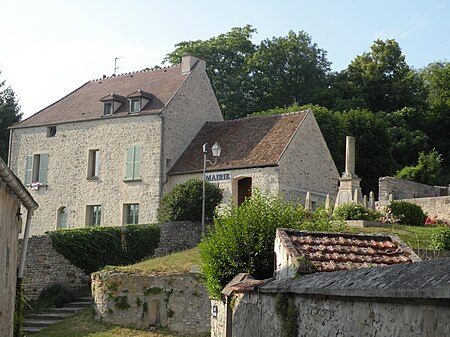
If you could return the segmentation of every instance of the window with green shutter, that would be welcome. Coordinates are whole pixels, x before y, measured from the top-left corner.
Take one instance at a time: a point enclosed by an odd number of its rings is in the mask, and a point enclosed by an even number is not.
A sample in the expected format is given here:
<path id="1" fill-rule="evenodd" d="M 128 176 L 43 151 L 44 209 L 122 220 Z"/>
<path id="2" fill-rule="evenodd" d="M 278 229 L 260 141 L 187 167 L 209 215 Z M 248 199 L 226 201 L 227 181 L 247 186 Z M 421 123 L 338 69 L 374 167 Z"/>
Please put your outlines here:
<path id="1" fill-rule="evenodd" d="M 32 182 L 33 174 L 33 162 L 34 156 L 32 155 L 28 155 L 26 158 L 26 163 L 25 176 L 25 180 L 24 178 L 25 185 L 30 185 L 33 181 Z"/>
<path id="2" fill-rule="evenodd" d="M 126 173 L 125 180 L 140 180 L 141 178 L 140 174 L 141 166 L 141 146 L 137 145 L 136 146 L 132 146 L 128 148 L 127 149 L 126 169 Z"/>
<path id="3" fill-rule="evenodd" d="M 35 183 L 39 183 L 45 185 L 48 183 L 48 170 L 49 154 L 36 154 L 34 155 L 29 155 L 26 157 L 25 180 L 24 178 L 25 185 L 31 185 Z"/>

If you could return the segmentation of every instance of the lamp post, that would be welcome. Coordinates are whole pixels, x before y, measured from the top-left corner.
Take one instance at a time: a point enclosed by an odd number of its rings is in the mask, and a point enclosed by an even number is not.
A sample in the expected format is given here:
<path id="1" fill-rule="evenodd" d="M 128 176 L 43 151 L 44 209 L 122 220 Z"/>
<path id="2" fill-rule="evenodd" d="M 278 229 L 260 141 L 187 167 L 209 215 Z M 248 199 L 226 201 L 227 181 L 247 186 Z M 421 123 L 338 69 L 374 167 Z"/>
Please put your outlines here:
<path id="1" fill-rule="evenodd" d="M 212 153 L 215 158 L 214 162 L 211 161 L 207 159 L 207 143 L 203 144 L 203 180 L 202 201 L 202 220 L 201 218 L 202 233 L 206 232 L 205 231 L 205 189 L 206 175 L 206 171 L 207 163 L 211 164 L 213 166 L 217 164 L 217 160 L 220 155 L 221 151 L 221 147 L 220 146 L 217 142 L 211 147 Z"/>

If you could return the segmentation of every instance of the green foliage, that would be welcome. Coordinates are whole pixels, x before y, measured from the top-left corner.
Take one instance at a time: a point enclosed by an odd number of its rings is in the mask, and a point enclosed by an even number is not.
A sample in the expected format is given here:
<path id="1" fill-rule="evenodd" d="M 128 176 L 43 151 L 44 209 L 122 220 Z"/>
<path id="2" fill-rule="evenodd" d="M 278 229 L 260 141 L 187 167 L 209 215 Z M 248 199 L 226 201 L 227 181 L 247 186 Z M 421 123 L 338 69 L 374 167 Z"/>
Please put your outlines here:
<path id="1" fill-rule="evenodd" d="M 443 160 L 441 155 L 434 149 L 427 154 L 423 152 L 419 153 L 418 162 L 416 166 L 406 166 L 401 170 L 397 172 L 396 177 L 403 179 L 414 181 L 430 185 L 436 185 L 440 183 L 444 183 L 442 176 L 442 171 L 441 164 Z"/>
<path id="2" fill-rule="evenodd" d="M 283 293 L 284 294 L 279 293 L 276 297 L 275 302 L 275 311 L 278 318 L 281 324 L 281 337 L 293 337 L 298 335 L 297 318 L 298 314 L 297 309 L 292 298 L 289 298 L 289 294 Z"/>
<path id="3" fill-rule="evenodd" d="M 392 215 L 400 220 L 399 225 L 416 226 L 424 226 L 425 221 L 426 219 L 426 215 L 423 211 L 421 207 L 415 204 L 409 202 L 401 201 L 392 201 L 388 207 L 390 208 Z"/>
<path id="4" fill-rule="evenodd" d="M 431 248 L 437 250 L 450 250 L 450 226 L 448 225 L 442 225 L 434 228 L 433 230 Z"/>
<path id="5" fill-rule="evenodd" d="M 14 319 L 13 336 L 16 337 L 20 337 L 25 335 L 25 334 L 22 330 L 23 325 L 24 321 L 24 310 L 25 300 L 23 294 L 23 289 L 22 282 L 19 278 L 16 283 L 16 291 L 14 311 Z"/>
<path id="6" fill-rule="evenodd" d="M 380 219 L 381 215 L 377 212 L 369 209 L 365 209 L 361 204 L 349 203 L 340 206 L 335 209 L 333 214 L 336 218 L 344 220 L 360 220 L 377 221 Z"/>
<path id="7" fill-rule="evenodd" d="M 201 266 L 207 289 L 212 297 L 220 298 L 222 289 L 237 273 L 244 272 L 252 274 L 257 280 L 273 276 L 273 253 L 276 228 L 294 228 L 308 230 L 338 230 L 343 228 L 341 224 L 332 223 L 324 211 L 312 215 L 301 206 L 284 200 L 277 196 L 262 196 L 257 190 L 251 197 L 247 199 L 238 207 L 233 206 L 228 210 L 214 219 L 214 229 L 211 234 L 203 239 L 199 246 L 201 261 Z"/>
<path id="8" fill-rule="evenodd" d="M 65 304 L 74 301 L 77 297 L 75 292 L 67 289 L 60 284 L 56 284 L 48 287 L 42 291 L 35 303 L 32 304 L 33 310 L 36 310 L 40 308 L 44 308 L 61 307 Z"/>
<path id="9" fill-rule="evenodd" d="M 71 263 L 89 273 L 96 271 L 107 265 L 124 265 L 134 263 L 152 255 L 159 244 L 160 233 L 160 229 L 153 225 L 128 225 L 120 227 L 92 227 L 76 229 L 68 229 L 49 232 L 54 249 L 68 259 Z"/>
<path id="10" fill-rule="evenodd" d="M 144 289 L 144 295 L 146 296 L 154 294 L 159 294 L 163 292 L 163 289 L 158 287 L 149 287 Z"/>
<path id="11" fill-rule="evenodd" d="M 6 164 L 8 161 L 9 135 L 10 133 L 8 127 L 20 121 L 22 115 L 20 112 L 20 106 L 19 106 L 14 92 L 10 86 L 2 90 L 5 85 L 5 81 L 0 81 L 0 159 L 1 157 Z"/>
<path id="12" fill-rule="evenodd" d="M 162 222 L 181 221 L 201 221 L 202 209 L 202 191 L 203 181 L 199 179 L 195 178 L 175 186 L 172 191 L 163 196 L 160 209 L 158 211 L 158 221 Z M 223 198 L 223 192 L 217 185 L 206 181 L 205 188 L 205 219 L 211 219 L 214 215 L 215 209 L 222 200 Z"/>
<path id="13" fill-rule="evenodd" d="M 124 296 L 118 296 L 113 299 L 114 301 L 115 307 L 116 307 L 121 310 L 125 310 L 129 308 L 130 308 L 130 306 L 128 302 L 128 299 L 126 295 L 122 295 Z"/>

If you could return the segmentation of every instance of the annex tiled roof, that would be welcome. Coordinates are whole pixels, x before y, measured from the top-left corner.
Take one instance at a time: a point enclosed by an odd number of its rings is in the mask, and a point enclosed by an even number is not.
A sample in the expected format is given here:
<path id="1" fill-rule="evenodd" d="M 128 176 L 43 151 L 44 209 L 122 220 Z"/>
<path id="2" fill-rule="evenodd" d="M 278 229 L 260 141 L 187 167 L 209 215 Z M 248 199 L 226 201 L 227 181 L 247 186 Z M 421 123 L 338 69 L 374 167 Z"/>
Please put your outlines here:
<path id="1" fill-rule="evenodd" d="M 217 163 L 213 168 L 209 167 L 208 170 L 218 170 L 225 169 L 277 165 L 280 158 L 288 144 L 306 116 L 308 111 L 278 115 L 249 117 L 240 119 L 216 122 L 206 122 L 202 128 L 172 168 L 169 174 L 175 174 L 202 171 L 203 165 L 202 145 L 208 142 L 208 149 L 216 142 L 220 144 L 222 151 Z"/>
<path id="2" fill-rule="evenodd" d="M 173 66 L 154 70 L 146 70 L 118 75 L 90 81 L 86 83 L 60 100 L 45 108 L 21 122 L 13 126 L 13 128 L 45 125 L 96 119 L 102 118 L 103 112 L 103 104 L 100 100 L 105 98 L 114 94 L 126 97 L 140 90 L 147 96 L 151 95 L 151 101 L 141 110 L 140 114 L 147 114 L 161 111 L 167 104 L 189 74 L 181 72 L 181 66 Z M 126 116 L 128 113 L 128 103 L 121 106 L 112 116 Z"/>
<path id="3" fill-rule="evenodd" d="M 354 233 L 318 232 L 293 230 L 291 229 L 277 229 L 277 234 L 291 255 L 295 257 L 294 261 L 298 261 L 298 267 L 300 273 L 325 272 L 363 268 L 378 266 L 384 266 L 407 262 L 420 261 L 419 257 L 395 235 L 376 234 Z"/>

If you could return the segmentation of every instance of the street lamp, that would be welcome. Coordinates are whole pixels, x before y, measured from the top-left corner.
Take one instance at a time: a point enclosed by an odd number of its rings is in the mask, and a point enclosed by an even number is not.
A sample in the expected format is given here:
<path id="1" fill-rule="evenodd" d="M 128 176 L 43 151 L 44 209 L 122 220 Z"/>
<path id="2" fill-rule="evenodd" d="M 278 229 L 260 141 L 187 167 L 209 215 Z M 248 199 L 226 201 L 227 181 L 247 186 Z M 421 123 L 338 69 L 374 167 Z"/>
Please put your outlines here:
<path id="1" fill-rule="evenodd" d="M 214 162 L 211 161 L 207 159 L 207 143 L 203 144 L 203 155 L 204 159 L 203 164 L 203 180 L 202 201 L 202 217 L 201 221 L 202 229 L 202 233 L 206 232 L 205 231 L 205 189 L 206 175 L 206 171 L 207 163 L 208 163 L 213 166 L 217 164 L 218 157 L 219 157 L 221 152 L 221 148 L 219 144 L 215 142 L 215 144 L 211 147 L 212 153 L 215 158 Z"/>

